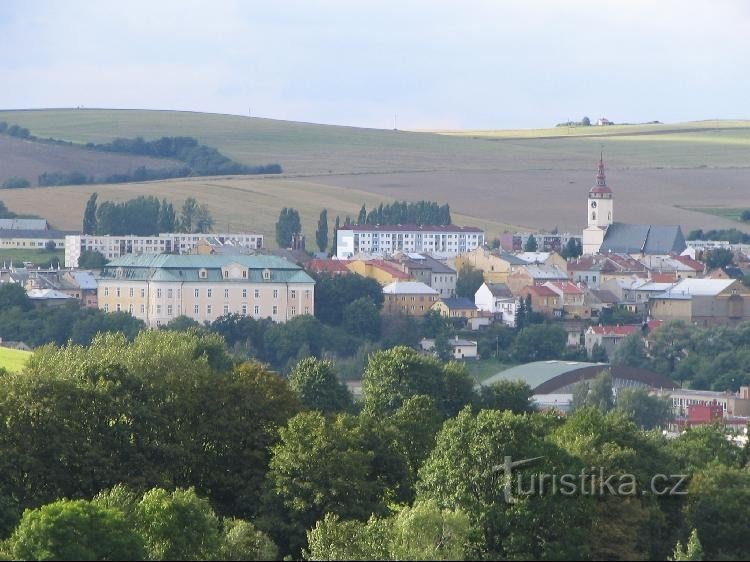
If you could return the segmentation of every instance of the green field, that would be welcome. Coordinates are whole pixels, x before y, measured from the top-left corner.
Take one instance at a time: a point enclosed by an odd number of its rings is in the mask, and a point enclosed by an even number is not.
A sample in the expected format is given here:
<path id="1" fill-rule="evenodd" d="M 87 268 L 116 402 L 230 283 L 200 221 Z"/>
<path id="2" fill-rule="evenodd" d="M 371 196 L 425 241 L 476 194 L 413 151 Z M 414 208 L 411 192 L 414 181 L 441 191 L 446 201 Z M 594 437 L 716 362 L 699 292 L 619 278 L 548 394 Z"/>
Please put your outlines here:
<path id="1" fill-rule="evenodd" d="M 25 367 L 26 363 L 31 355 L 31 352 L 0 347 L 0 368 L 4 368 L 10 372 L 20 372 Z"/>
<path id="2" fill-rule="evenodd" d="M 732 220 L 737 221 L 748 227 L 750 227 L 747 223 L 741 220 L 741 213 L 750 209 L 750 207 L 740 208 L 729 208 L 695 207 L 681 207 L 691 211 L 699 212 Z"/>
<path id="3" fill-rule="evenodd" d="M 64 263 L 64 250 L 58 250 L 51 252 L 46 250 L 22 249 L 0 249 L 0 263 L 10 265 L 10 261 L 15 266 L 20 266 L 24 262 L 30 262 L 36 266 L 45 266 L 54 260 L 58 260 L 61 265 Z"/>

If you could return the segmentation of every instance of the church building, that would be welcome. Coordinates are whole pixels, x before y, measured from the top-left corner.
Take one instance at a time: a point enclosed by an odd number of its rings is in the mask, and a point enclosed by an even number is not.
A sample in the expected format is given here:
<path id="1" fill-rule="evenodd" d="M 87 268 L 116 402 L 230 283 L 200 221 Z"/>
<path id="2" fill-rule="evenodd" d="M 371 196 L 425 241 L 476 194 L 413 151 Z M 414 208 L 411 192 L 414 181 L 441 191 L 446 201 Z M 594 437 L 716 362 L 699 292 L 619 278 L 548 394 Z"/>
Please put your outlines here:
<path id="1" fill-rule="evenodd" d="M 603 157 L 599 161 L 595 184 L 589 191 L 587 202 L 588 227 L 583 230 L 582 245 L 584 254 L 607 253 L 611 252 L 635 255 L 654 255 L 679 254 L 687 247 L 680 226 L 662 225 L 637 225 L 614 222 L 614 204 L 613 191 L 606 185 Z"/>

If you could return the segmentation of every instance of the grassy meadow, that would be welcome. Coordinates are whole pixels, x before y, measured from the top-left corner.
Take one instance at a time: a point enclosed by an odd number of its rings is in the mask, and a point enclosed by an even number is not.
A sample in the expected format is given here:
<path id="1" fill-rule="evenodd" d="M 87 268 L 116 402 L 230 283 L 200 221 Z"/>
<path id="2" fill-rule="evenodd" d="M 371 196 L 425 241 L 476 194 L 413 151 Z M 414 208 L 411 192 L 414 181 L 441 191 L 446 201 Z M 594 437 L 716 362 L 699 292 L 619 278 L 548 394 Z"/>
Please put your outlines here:
<path id="1" fill-rule="evenodd" d="M 22 371 L 31 355 L 31 352 L 0 347 L 0 368 L 3 368 L 10 372 L 18 372 Z"/>

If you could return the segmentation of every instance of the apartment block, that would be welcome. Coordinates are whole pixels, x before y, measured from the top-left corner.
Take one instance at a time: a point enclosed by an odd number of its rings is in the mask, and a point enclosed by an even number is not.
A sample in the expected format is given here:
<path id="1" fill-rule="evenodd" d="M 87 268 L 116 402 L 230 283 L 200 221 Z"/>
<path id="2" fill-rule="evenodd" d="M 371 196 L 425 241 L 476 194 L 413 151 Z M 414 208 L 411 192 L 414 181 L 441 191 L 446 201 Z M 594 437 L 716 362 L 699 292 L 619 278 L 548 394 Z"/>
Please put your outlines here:
<path id="1" fill-rule="evenodd" d="M 485 239 L 484 231 L 478 228 L 452 225 L 354 225 L 349 227 L 341 228 L 337 231 L 337 259 L 347 259 L 361 255 L 375 255 L 388 256 L 396 252 L 415 253 L 425 252 L 437 257 L 451 257 L 483 246 Z"/>

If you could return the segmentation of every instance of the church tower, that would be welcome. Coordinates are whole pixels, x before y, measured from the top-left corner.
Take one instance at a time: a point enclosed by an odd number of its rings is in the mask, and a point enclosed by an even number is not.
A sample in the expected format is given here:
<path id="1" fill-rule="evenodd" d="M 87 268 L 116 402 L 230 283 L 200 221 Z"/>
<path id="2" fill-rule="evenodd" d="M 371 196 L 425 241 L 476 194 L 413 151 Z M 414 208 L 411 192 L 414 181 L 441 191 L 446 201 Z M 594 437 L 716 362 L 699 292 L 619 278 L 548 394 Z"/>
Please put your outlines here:
<path id="1" fill-rule="evenodd" d="M 606 184 L 604 169 L 603 154 L 598 165 L 598 171 L 595 183 L 589 192 L 588 199 L 588 227 L 596 226 L 606 229 L 613 221 L 613 195 L 612 191 Z"/>
<path id="2" fill-rule="evenodd" d="M 606 184 L 603 159 L 603 154 L 598 164 L 598 171 L 594 185 L 589 192 L 587 202 L 588 227 L 583 232 L 583 254 L 594 254 L 598 252 L 608 228 L 613 222 L 613 192 Z"/>

